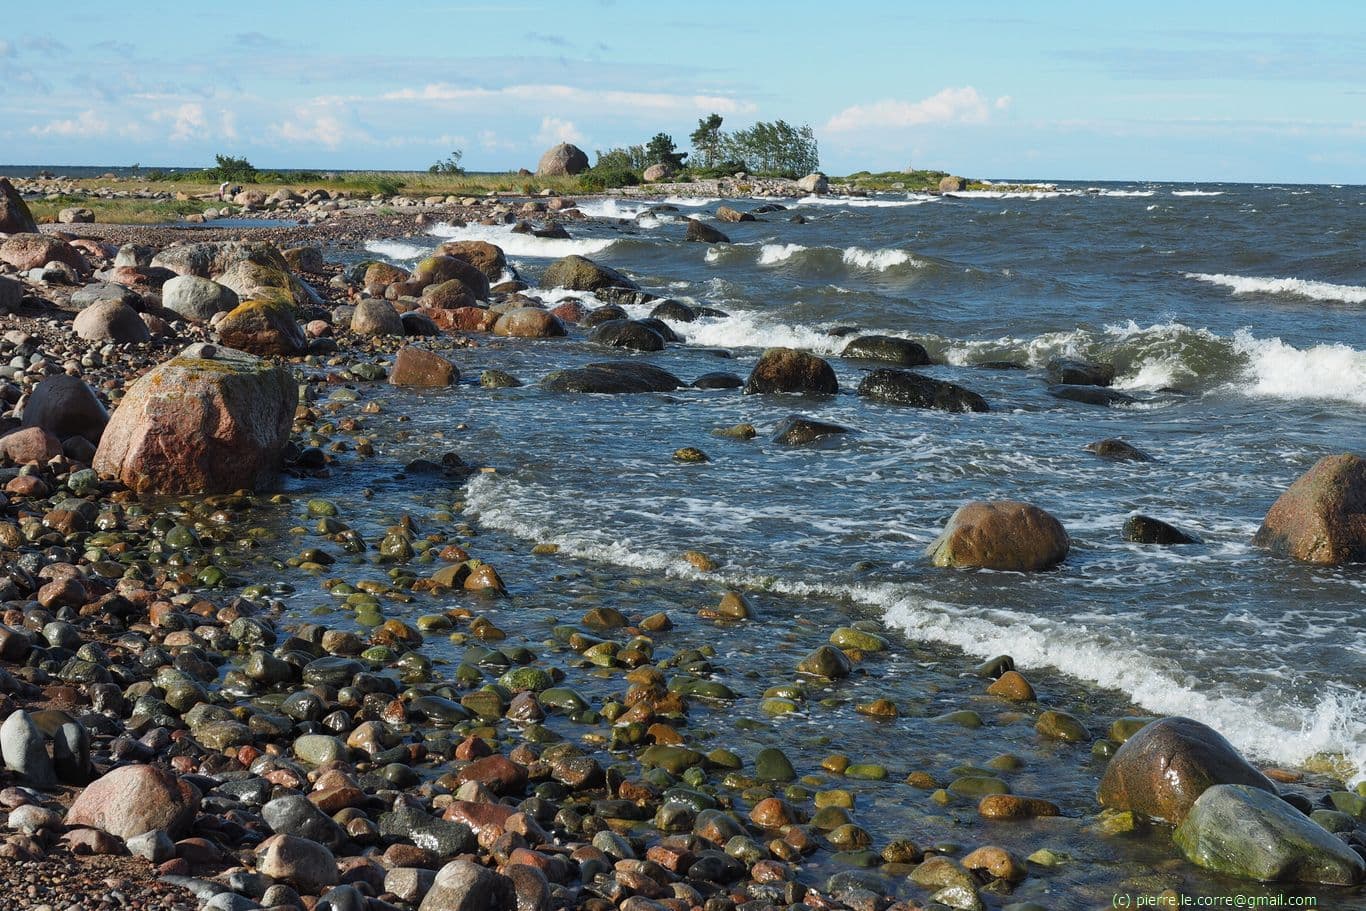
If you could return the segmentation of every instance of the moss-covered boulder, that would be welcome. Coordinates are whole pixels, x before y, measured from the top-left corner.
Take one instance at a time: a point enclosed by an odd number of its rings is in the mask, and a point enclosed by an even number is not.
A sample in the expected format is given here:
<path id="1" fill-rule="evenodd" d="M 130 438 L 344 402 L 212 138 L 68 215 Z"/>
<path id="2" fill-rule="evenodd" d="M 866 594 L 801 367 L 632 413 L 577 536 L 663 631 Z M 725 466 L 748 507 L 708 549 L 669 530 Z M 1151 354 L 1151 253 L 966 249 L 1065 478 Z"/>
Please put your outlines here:
<path id="1" fill-rule="evenodd" d="M 1366 862 L 1347 844 L 1274 794 L 1252 786 L 1225 784 L 1207 788 L 1195 802 L 1183 823 L 1173 832 L 1173 839 L 1190 862 L 1221 873 L 1266 882 L 1290 882 L 1352 886 L 1366 880 Z"/>
<path id="2" fill-rule="evenodd" d="M 106 427 L 92 466 L 104 476 L 116 478 L 135 492 L 165 494 L 230 492 L 269 486 L 278 471 L 298 400 L 298 384 L 291 371 L 243 352 L 194 344 L 173 359 L 153 368 L 129 388 Z"/>
<path id="3" fill-rule="evenodd" d="M 226 347 L 260 356 L 290 356 L 302 353 L 307 347 L 306 336 L 296 320 L 288 301 L 280 296 L 247 300 L 228 312 L 216 326 L 219 341 Z"/>

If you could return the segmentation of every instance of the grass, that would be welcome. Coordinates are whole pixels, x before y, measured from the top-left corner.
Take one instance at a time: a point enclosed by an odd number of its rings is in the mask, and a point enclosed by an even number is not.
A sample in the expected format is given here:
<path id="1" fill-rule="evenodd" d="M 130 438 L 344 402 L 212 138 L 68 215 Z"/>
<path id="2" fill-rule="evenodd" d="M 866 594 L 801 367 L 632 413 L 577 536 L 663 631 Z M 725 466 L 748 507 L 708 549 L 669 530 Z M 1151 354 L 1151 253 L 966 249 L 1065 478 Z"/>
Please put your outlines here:
<path id="1" fill-rule="evenodd" d="M 857 189 L 872 191 L 905 190 L 910 191 L 937 190 L 941 179 L 948 176 L 948 172 L 932 170 L 878 172 L 860 171 L 834 181 L 851 183 Z"/>

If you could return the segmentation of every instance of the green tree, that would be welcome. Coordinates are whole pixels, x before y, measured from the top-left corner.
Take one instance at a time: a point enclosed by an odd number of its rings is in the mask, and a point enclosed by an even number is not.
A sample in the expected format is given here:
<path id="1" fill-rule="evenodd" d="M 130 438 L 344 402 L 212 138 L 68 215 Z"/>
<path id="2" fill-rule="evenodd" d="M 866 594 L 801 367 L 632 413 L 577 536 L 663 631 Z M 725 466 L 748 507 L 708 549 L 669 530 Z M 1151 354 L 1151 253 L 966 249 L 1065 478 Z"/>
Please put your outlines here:
<path id="1" fill-rule="evenodd" d="M 792 177 L 799 177 L 819 169 L 819 157 L 816 139 L 810 126 L 795 127 L 782 120 L 771 122 L 758 122 L 748 129 L 722 135 L 721 145 L 725 159 L 744 163 L 745 169 L 760 175 Z"/>
<path id="2" fill-rule="evenodd" d="M 718 113 L 712 113 L 708 117 L 699 119 L 697 129 L 692 132 L 689 138 L 695 153 L 693 157 L 695 162 L 700 158 L 702 166 L 710 168 L 719 164 L 723 135 L 720 130 L 724 119 Z"/>
<path id="3" fill-rule="evenodd" d="M 429 167 L 429 173 L 436 174 L 464 174 L 464 169 L 460 163 L 463 156 L 463 150 L 457 149 L 452 151 L 449 157 L 438 161 Z"/>
<path id="4" fill-rule="evenodd" d="M 669 165 L 675 168 L 681 168 L 688 153 L 680 153 L 676 151 L 676 145 L 672 137 L 664 132 L 660 132 L 650 139 L 645 148 L 645 158 L 649 164 L 659 163 Z"/>
<path id="5" fill-rule="evenodd" d="M 259 170 L 243 157 L 234 157 L 219 154 L 215 156 L 216 167 L 208 170 L 208 174 L 217 180 L 232 181 L 255 182 Z"/>

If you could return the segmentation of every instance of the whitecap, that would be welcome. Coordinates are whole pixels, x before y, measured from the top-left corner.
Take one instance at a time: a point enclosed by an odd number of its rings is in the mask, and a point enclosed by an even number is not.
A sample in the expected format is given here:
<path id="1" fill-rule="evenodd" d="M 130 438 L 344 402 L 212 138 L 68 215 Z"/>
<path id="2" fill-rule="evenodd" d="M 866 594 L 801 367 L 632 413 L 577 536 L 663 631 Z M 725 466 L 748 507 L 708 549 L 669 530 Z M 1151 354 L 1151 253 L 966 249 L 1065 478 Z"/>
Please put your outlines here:
<path id="1" fill-rule="evenodd" d="M 391 240 L 372 240 L 365 243 L 365 249 L 391 260 L 402 261 L 412 261 L 424 258 L 432 253 L 432 248 L 406 242 Z"/>
<path id="2" fill-rule="evenodd" d="M 428 233 L 447 241 L 466 240 L 481 240 L 497 245 L 509 256 L 553 259 L 571 255 L 588 255 L 601 252 L 609 248 L 616 240 L 609 238 L 573 238 L 569 239 L 543 238 L 527 233 L 515 233 L 510 225 L 487 226 L 474 224 L 462 226 L 441 223 L 432 227 Z"/>
<path id="3" fill-rule="evenodd" d="M 1230 274 L 1186 273 L 1184 277 L 1229 288 L 1233 294 L 1284 294 L 1325 301 L 1334 301 L 1353 304 L 1366 303 L 1366 286 L 1339 284 L 1288 277 L 1284 278 L 1272 277 L 1244 276 Z"/>

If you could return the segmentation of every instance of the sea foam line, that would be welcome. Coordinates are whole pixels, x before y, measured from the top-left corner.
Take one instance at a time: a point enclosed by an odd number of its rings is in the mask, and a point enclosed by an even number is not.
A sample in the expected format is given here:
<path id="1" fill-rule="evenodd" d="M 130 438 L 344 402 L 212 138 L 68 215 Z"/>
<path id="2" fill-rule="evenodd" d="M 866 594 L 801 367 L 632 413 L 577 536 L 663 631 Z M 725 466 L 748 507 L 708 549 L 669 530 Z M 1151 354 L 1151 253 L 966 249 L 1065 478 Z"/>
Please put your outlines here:
<path id="1" fill-rule="evenodd" d="M 604 251 L 616 241 L 611 238 L 543 238 L 527 233 L 515 233 L 510 225 L 491 226 L 474 224 L 463 226 L 441 223 L 432 227 L 428 233 L 447 241 L 466 240 L 480 240 L 498 245 L 507 256 L 539 258 L 558 258 L 570 255 L 587 255 Z"/>

